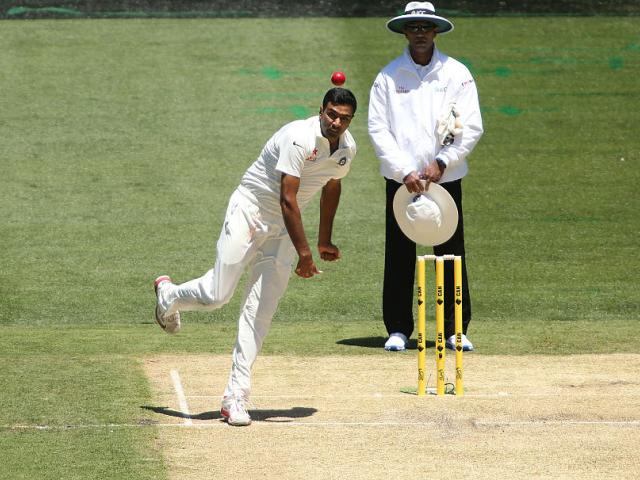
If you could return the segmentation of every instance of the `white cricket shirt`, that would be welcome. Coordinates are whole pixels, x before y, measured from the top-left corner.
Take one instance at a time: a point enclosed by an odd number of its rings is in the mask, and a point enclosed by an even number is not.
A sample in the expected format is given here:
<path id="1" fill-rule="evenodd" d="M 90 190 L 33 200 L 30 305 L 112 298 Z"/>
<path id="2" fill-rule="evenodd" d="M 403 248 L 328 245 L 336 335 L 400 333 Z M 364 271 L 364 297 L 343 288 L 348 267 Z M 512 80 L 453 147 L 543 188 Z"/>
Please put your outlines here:
<path id="1" fill-rule="evenodd" d="M 331 179 L 341 179 L 348 173 L 353 159 L 356 153 L 356 143 L 347 129 L 340 138 L 338 149 L 331 155 L 328 141 L 321 133 L 319 115 L 307 119 L 294 121 L 285 125 L 268 140 L 256 161 L 247 169 L 238 188 L 242 193 L 261 207 L 273 213 L 281 214 L 280 199 L 281 175 L 285 173 L 300 178 L 300 185 L 297 197 L 298 204 L 301 210 L 306 206 L 313 196 L 319 190 Z"/>

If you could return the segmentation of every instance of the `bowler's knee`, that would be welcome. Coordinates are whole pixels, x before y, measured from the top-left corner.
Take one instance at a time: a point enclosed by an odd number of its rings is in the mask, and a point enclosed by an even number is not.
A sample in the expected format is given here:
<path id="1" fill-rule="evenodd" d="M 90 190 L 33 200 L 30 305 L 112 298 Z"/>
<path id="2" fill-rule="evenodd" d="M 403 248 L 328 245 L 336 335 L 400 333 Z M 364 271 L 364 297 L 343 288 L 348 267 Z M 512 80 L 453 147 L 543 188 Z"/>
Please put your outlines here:
<path id="1" fill-rule="evenodd" d="M 203 305 L 206 310 L 215 310 L 222 307 L 228 303 L 232 299 L 235 288 L 217 288 L 212 290 L 203 291 L 201 295 L 201 301 Z"/>

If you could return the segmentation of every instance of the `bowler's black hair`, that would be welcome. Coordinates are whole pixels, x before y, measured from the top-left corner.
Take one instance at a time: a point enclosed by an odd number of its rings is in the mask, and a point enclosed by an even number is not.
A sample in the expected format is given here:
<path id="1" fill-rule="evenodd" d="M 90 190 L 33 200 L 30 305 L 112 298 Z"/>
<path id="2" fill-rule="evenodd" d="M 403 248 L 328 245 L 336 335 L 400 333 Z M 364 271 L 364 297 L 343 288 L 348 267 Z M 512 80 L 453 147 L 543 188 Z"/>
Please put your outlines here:
<path id="1" fill-rule="evenodd" d="M 337 87 L 329 90 L 326 93 L 323 100 L 322 107 L 324 110 L 329 102 L 335 105 L 350 105 L 353 109 L 353 113 L 355 114 L 357 107 L 357 101 L 354 95 L 350 90 L 342 88 Z"/>

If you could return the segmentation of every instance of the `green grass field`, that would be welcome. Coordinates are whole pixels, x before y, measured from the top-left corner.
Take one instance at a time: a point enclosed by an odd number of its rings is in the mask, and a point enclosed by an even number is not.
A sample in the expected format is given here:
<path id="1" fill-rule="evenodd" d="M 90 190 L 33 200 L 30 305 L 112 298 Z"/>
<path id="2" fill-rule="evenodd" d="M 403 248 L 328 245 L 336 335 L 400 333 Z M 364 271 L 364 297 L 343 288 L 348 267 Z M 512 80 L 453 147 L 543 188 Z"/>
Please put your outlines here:
<path id="1" fill-rule="evenodd" d="M 3 363 L 0 420 L 1 479 L 148 479 L 167 476 L 152 428 L 126 428 L 149 421 L 150 388 L 140 368 L 141 359 L 157 353 L 228 353 L 232 349 L 239 298 L 215 314 L 185 314 L 183 332 L 170 338 L 153 323 L 152 279 L 167 272 L 178 282 L 199 276 L 213 264 L 216 240 L 230 193 L 272 132 L 288 121 L 316 114 L 333 70 L 344 69 L 361 106 L 351 128 L 360 150 L 344 188 L 333 239 L 344 251 L 340 263 L 323 265 L 324 276 L 307 281 L 293 277 L 264 348 L 264 354 L 329 355 L 384 354 L 380 299 L 383 256 L 384 186 L 366 132 L 368 90 L 378 70 L 401 51 L 405 40 L 384 30 L 384 19 L 244 19 L 240 20 L 108 20 L 3 22 L 0 31 L 0 137 L 2 141 L 0 192 L 0 355 Z M 456 31 L 436 41 L 441 49 L 468 64 L 477 79 L 486 133 L 470 159 L 471 173 L 465 180 L 465 227 L 474 316 L 469 332 L 480 354 L 636 352 L 640 307 L 638 239 L 640 224 L 638 108 L 640 64 L 640 18 L 559 18 L 455 19 Z M 314 244 L 317 221 L 317 202 L 306 211 L 305 224 Z"/>

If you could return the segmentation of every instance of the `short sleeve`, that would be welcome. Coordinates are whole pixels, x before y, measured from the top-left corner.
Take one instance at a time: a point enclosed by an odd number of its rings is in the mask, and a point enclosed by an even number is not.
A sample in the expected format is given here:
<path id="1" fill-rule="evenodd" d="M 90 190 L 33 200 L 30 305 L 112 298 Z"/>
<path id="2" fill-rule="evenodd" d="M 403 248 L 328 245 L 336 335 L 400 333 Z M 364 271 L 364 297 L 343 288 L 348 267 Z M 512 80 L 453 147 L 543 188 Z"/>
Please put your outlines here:
<path id="1" fill-rule="evenodd" d="M 303 140 L 297 139 L 295 135 L 289 134 L 284 134 L 280 140 L 279 155 L 275 170 L 300 178 L 304 167 L 305 158 L 308 156 L 306 144 Z"/>

